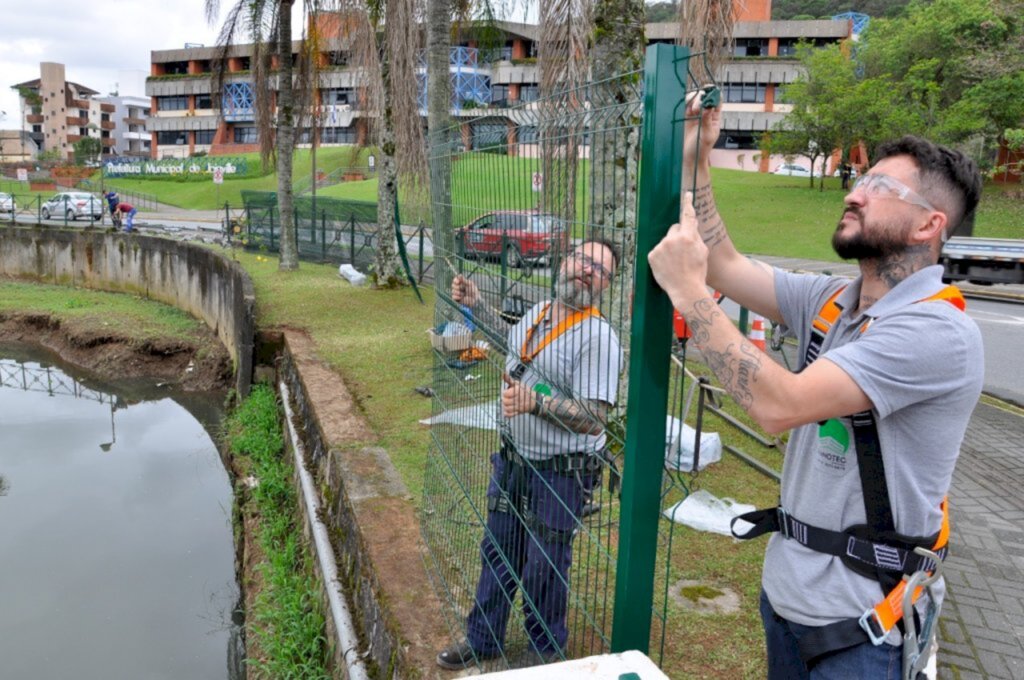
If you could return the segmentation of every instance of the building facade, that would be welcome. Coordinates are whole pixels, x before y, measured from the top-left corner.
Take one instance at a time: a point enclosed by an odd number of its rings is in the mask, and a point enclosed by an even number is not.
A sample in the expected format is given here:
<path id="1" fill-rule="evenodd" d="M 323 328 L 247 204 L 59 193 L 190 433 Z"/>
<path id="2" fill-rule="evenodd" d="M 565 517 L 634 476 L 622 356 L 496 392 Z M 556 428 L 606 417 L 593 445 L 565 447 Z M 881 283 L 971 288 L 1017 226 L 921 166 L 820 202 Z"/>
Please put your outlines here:
<path id="1" fill-rule="evenodd" d="M 782 86 L 795 80 L 801 72 L 795 47 L 802 42 L 823 46 L 850 38 L 853 24 L 849 19 L 802 21 L 770 21 L 771 0 L 745 2 L 737 18 L 731 50 L 731 57 L 716 76 L 723 93 L 723 129 L 713 161 L 716 165 L 766 171 L 772 161 L 763 157 L 754 162 L 760 134 L 772 128 L 791 109 L 782 99 Z M 148 123 L 153 158 L 187 156 L 201 150 L 213 154 L 234 154 L 258 149 L 249 61 L 252 46 L 238 46 L 229 54 L 220 110 L 214 110 L 214 62 L 220 55 L 220 47 L 152 51 L 152 68 L 145 90 L 152 99 L 153 114 Z M 501 21 L 488 31 L 486 40 L 469 30 L 451 52 L 452 114 L 467 121 L 461 136 L 466 149 L 504 135 L 522 145 L 536 140 L 536 130 L 518 121 L 511 107 L 540 98 L 540 75 L 537 63 L 539 26 Z M 356 95 L 358 83 L 339 38 L 320 55 L 321 74 L 317 98 L 320 108 L 320 144 L 349 144 L 363 140 L 366 130 Z M 647 24 L 647 43 L 675 42 L 677 23 Z M 421 108 L 425 116 L 425 63 L 421 62 Z M 308 144 L 313 136 L 310 128 L 299 130 L 298 144 Z"/>
<path id="2" fill-rule="evenodd" d="M 111 155 L 114 145 L 113 132 L 115 128 L 114 115 L 115 107 L 96 98 L 98 92 L 82 85 L 66 81 L 64 64 L 45 62 L 40 64 L 40 78 L 13 85 L 19 92 L 20 109 L 23 113 L 22 127 L 37 144 L 41 152 L 56 151 L 62 159 L 74 159 L 74 143 L 86 136 L 99 138 L 103 155 Z"/>

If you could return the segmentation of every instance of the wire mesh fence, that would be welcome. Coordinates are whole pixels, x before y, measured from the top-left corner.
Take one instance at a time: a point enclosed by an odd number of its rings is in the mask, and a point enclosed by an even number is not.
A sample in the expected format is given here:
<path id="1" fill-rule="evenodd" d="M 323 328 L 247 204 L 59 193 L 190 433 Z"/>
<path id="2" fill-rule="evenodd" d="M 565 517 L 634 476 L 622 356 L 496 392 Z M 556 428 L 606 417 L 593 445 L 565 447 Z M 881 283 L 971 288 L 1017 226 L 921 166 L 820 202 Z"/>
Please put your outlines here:
<path id="1" fill-rule="evenodd" d="M 365 272 L 373 261 L 379 238 L 377 204 L 372 202 L 296 195 L 293 204 L 296 241 L 300 258 L 316 261 L 350 264 Z M 246 249 L 275 252 L 279 249 L 281 222 L 276 193 L 242 190 L 243 209 L 225 207 L 225 228 L 234 240 L 241 242 Z M 434 264 L 430 228 L 423 224 L 402 227 L 402 236 L 409 254 L 410 274 L 419 282 L 432 277 Z"/>
<path id="2" fill-rule="evenodd" d="M 430 155 L 435 218 L 450 214 L 450 238 L 435 228 L 436 285 L 434 399 L 424 491 L 423 530 L 435 579 L 444 598 L 455 644 L 439 659 L 456 668 L 461 660 L 493 669 L 641 648 L 664 666 L 680 656 L 668 649 L 683 632 L 670 588 L 680 583 L 686 567 L 679 526 L 661 513 L 690 495 L 702 464 L 700 431 L 706 419 L 729 425 L 716 388 L 687 370 L 685 336 L 672 337 L 672 306 L 650 277 L 644 256 L 678 217 L 681 188 L 694 179 L 681 162 L 685 94 L 714 83 L 701 60 L 691 60 L 686 49 L 660 45 L 649 49 L 645 71 L 625 74 L 508 110 L 506 117 L 486 116 L 461 122 L 432 138 Z M 606 250 L 605 241 L 622 255 L 618 261 Z M 438 202 L 438 186 L 450 193 Z"/>

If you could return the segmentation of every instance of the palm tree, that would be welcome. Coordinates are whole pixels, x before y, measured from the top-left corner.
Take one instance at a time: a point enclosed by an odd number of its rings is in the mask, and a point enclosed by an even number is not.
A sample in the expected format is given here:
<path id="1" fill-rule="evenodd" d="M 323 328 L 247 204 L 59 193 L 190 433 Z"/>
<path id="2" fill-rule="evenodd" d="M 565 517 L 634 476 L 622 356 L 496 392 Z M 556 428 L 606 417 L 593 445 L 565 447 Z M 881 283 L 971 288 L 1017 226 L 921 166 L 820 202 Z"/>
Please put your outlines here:
<path id="1" fill-rule="evenodd" d="M 377 287 L 394 287 L 404 285 L 406 278 L 399 255 L 396 233 L 399 179 L 403 181 L 405 196 L 415 199 L 420 196 L 427 173 L 422 127 L 418 104 L 418 85 L 415 72 L 420 32 L 416 26 L 416 16 L 423 16 L 414 0 L 337 0 L 342 36 L 349 41 L 358 73 L 362 79 L 360 91 L 360 109 L 364 111 L 369 129 L 368 142 L 380 149 L 381 160 L 378 164 L 378 214 L 377 245 L 371 278 Z"/>
<path id="2" fill-rule="evenodd" d="M 253 46 L 250 60 L 255 106 L 255 119 L 260 145 L 261 159 L 265 165 L 275 156 L 278 176 L 277 199 L 281 224 L 279 271 L 293 271 L 299 267 L 294 217 L 292 176 L 296 121 L 308 100 L 302 101 L 296 97 L 294 85 L 296 69 L 292 54 L 292 8 L 295 0 L 237 0 L 222 26 L 218 42 L 222 49 L 216 80 L 217 84 L 224 84 L 230 50 L 240 38 L 250 40 Z M 299 72 L 306 74 L 316 73 L 316 60 L 306 52 L 304 39 L 299 54 Z M 205 0 L 207 19 L 212 23 L 218 18 L 220 0 Z M 277 60 L 276 120 L 272 110 L 272 56 Z M 319 4 L 318 0 L 302 0 L 306 15 L 314 12 Z M 307 95 L 311 89 L 303 87 L 301 91 Z"/>

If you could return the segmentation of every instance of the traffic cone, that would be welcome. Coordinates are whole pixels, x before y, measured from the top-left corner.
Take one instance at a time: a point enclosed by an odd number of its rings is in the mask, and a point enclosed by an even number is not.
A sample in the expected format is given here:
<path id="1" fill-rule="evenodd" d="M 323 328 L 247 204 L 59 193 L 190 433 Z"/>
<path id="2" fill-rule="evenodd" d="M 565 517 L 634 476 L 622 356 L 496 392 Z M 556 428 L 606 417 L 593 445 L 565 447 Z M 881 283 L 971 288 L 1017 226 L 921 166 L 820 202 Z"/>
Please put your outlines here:
<path id="1" fill-rule="evenodd" d="M 767 351 L 764 322 L 764 318 L 759 315 L 751 314 L 752 321 L 748 336 L 748 340 L 763 352 Z"/>

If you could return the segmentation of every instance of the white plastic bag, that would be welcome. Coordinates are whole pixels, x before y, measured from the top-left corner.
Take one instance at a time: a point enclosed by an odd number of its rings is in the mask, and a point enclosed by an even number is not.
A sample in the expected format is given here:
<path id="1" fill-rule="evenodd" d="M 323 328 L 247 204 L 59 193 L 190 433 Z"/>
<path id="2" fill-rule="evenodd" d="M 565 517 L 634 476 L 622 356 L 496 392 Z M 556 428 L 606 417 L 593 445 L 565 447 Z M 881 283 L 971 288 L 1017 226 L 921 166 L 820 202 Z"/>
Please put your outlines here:
<path id="1" fill-rule="evenodd" d="M 716 533 L 727 536 L 732 536 L 730 525 L 732 519 L 737 516 L 756 509 L 754 505 L 742 504 L 730 498 L 719 499 L 705 490 L 701 489 L 692 493 L 682 501 L 666 509 L 663 514 L 672 521 L 686 525 L 698 530 Z M 742 535 L 749 526 L 745 523 L 737 528 Z"/>
<path id="2" fill-rule="evenodd" d="M 366 283 L 367 277 L 356 269 L 350 264 L 343 264 L 339 266 L 339 275 L 347 280 L 354 286 L 361 286 Z"/>
<path id="3" fill-rule="evenodd" d="M 696 431 L 684 423 L 679 419 L 672 416 L 666 416 L 666 438 L 665 465 L 667 469 L 688 472 L 693 470 L 694 447 Z M 707 465 L 720 461 L 722 454 L 722 444 L 719 434 L 715 432 L 702 432 L 700 440 L 700 452 L 698 464 L 698 470 L 703 470 Z"/>

